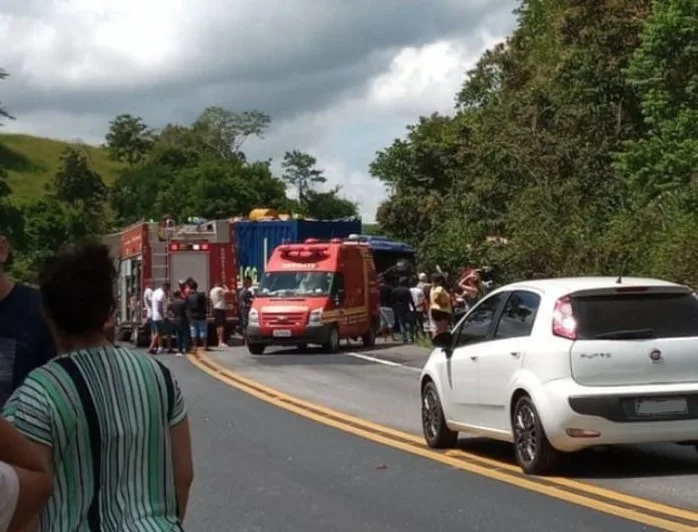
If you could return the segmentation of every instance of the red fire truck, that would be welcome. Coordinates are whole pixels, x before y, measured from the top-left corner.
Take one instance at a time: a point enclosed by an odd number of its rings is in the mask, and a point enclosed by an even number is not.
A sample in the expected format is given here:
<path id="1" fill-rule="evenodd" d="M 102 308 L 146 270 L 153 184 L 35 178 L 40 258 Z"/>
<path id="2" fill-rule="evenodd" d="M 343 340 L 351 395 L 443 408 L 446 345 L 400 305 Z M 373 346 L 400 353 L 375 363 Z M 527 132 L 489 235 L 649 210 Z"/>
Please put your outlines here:
<path id="1" fill-rule="evenodd" d="M 113 246 L 118 237 L 119 244 L 118 263 L 119 276 L 117 286 L 118 304 L 117 317 L 120 340 L 133 342 L 139 345 L 147 345 L 150 339 L 150 332 L 146 327 L 146 314 L 142 295 L 148 286 L 155 289 L 168 280 L 173 291 L 177 289 L 178 281 L 191 277 L 197 281 L 199 290 L 207 293 L 218 279 L 231 290 L 226 297 L 228 334 L 232 333 L 238 323 L 239 315 L 237 296 L 237 261 L 233 225 L 227 220 L 199 221 L 177 225 L 171 217 L 159 222 L 138 222 L 113 235 L 107 235 L 104 240 Z M 209 315 L 209 334 L 214 339 L 215 333 L 211 315 Z"/>

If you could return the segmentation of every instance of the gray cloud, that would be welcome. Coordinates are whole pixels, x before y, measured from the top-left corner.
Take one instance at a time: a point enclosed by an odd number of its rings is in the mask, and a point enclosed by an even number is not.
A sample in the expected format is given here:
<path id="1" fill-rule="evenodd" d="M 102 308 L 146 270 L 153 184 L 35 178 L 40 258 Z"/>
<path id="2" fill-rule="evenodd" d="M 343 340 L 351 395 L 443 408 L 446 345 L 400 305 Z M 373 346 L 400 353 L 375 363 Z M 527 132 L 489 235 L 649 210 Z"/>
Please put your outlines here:
<path id="1" fill-rule="evenodd" d="M 6 129 L 100 143 L 111 119 L 123 111 L 142 116 L 149 125 L 159 128 L 168 122 L 189 123 L 209 104 L 239 111 L 256 108 L 272 116 L 272 127 L 264 140 L 252 139 L 244 148 L 252 158 L 273 158 L 277 167 L 284 151 L 297 148 L 315 153 L 333 183 L 344 185 L 347 196 L 362 202 L 362 213 L 370 220 L 384 194 L 382 184 L 367 177 L 367 162 L 420 114 L 451 109 L 453 94 L 464 73 L 452 57 L 446 82 L 438 67 L 428 74 L 397 76 L 385 94 L 376 92 L 371 84 L 394 67 L 395 56 L 406 47 L 416 48 L 439 41 L 457 41 L 460 55 L 471 57 L 492 36 L 502 36 L 512 28 L 514 0 L 261 0 L 119 0 L 0 0 L 0 65 L 12 76 L 0 84 L 0 99 L 19 119 Z M 446 60 L 437 54 L 432 61 Z"/>
<path id="2" fill-rule="evenodd" d="M 85 80 L 37 82 L 37 76 L 26 76 L 30 61 L 20 43 L 7 54 L 4 66 L 13 76 L 2 97 L 20 118 L 23 113 L 59 109 L 70 114 L 97 113 L 112 116 L 120 112 L 142 114 L 157 127 L 168 121 L 190 121 L 204 106 L 215 103 L 236 109 L 260 108 L 280 121 L 304 112 L 316 110 L 356 93 L 371 78 L 385 69 L 395 51 L 404 46 L 416 46 L 456 34 L 464 35 L 477 29 L 486 17 L 504 5 L 510 8 L 511 0 L 454 0 L 426 1 L 384 0 L 380 2 L 364 0 L 263 0 L 241 3 L 229 10 L 221 9 L 219 2 L 200 1 L 189 3 L 177 28 L 177 54 L 150 71 L 129 73 L 127 62 L 113 51 L 90 45 L 88 20 L 79 18 L 68 20 L 73 27 L 58 28 L 48 59 L 53 61 L 60 77 L 61 69 L 78 68 L 82 63 L 113 70 L 112 80 L 102 77 L 96 82 L 87 70 Z M 38 2 L 20 3 L 14 0 L 8 10 L 18 16 L 25 4 L 30 16 L 50 24 L 61 20 L 49 10 L 37 11 Z M 97 23 L 109 22 L 108 17 L 101 16 Z"/>

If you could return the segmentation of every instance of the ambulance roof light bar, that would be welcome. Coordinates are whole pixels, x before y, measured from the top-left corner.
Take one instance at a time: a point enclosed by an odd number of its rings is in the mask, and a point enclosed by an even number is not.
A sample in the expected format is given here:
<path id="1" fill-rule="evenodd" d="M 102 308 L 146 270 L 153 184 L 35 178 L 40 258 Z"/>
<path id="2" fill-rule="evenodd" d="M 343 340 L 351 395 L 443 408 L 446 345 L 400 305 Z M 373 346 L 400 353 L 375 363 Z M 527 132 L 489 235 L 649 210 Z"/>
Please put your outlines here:
<path id="1" fill-rule="evenodd" d="M 315 244 L 311 246 L 303 246 L 291 244 L 286 244 L 277 247 L 283 257 L 288 257 L 292 255 L 310 254 L 314 256 L 321 256 L 325 257 L 328 256 L 329 245 L 319 245 Z"/>

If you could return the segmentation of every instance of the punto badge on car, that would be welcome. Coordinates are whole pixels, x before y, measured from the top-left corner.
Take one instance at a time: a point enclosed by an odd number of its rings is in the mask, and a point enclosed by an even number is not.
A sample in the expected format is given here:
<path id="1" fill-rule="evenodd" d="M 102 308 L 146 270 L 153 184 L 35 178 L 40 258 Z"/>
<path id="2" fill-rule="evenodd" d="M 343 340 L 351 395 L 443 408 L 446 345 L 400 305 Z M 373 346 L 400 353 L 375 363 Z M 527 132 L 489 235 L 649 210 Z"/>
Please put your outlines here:
<path id="1" fill-rule="evenodd" d="M 654 362 L 659 362 L 662 358 L 662 353 L 659 349 L 655 349 L 651 351 L 650 350 L 649 356 L 653 363 Z"/>

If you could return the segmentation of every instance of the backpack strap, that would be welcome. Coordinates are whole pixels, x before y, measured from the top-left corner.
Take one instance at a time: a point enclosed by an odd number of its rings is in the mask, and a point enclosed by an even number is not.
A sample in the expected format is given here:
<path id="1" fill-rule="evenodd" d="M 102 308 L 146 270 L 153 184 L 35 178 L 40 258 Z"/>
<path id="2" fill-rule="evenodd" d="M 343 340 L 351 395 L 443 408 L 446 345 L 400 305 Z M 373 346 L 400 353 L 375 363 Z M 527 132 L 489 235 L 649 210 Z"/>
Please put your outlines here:
<path id="1" fill-rule="evenodd" d="M 88 510 L 88 524 L 90 532 L 101 532 L 100 498 L 101 480 L 101 464 L 102 460 L 101 451 L 101 431 L 95 403 L 86 381 L 75 361 L 67 357 L 54 359 L 54 362 L 63 368 L 73 382 L 81 402 L 86 418 L 88 430 L 92 462 L 93 490 L 92 497 Z"/>

